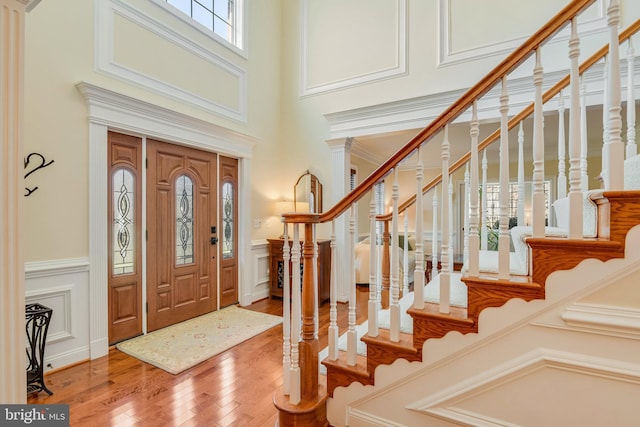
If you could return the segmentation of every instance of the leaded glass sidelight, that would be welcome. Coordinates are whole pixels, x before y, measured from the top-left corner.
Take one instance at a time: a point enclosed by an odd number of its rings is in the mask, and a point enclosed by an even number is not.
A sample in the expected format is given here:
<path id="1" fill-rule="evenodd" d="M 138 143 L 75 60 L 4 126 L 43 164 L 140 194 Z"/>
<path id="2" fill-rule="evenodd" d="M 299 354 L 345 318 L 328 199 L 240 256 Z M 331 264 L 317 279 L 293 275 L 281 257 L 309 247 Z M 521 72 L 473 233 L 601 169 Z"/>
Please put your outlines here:
<path id="1" fill-rule="evenodd" d="M 181 175 L 176 180 L 176 248 L 176 265 L 183 265 L 193 263 L 194 259 L 193 225 L 194 221 L 193 190 L 193 181 L 186 175 Z"/>
<path id="2" fill-rule="evenodd" d="M 223 259 L 233 258 L 234 254 L 234 238 L 233 240 L 234 232 L 234 208 L 233 199 L 234 201 L 233 186 L 230 182 L 225 182 L 222 187 L 223 213 L 223 225 L 222 248 L 222 253 Z"/>
<path id="3" fill-rule="evenodd" d="M 135 207 L 134 203 L 135 197 L 135 178 L 132 172 L 123 168 L 119 168 L 114 171 L 112 175 L 113 218 L 112 231 L 112 266 L 114 275 L 119 275 L 135 273 Z"/>

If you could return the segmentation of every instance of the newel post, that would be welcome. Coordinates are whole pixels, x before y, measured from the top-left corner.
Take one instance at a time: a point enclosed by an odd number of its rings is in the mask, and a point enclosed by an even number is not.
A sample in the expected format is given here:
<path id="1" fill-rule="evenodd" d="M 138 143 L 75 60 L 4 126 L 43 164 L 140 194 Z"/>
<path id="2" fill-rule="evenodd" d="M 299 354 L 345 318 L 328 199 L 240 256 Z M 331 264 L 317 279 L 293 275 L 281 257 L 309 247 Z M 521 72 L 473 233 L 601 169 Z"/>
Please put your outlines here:
<path id="1" fill-rule="evenodd" d="M 302 245 L 302 258 L 301 309 L 299 314 L 302 322 L 298 344 L 300 379 L 300 400 L 295 404 L 291 403 L 289 396 L 285 395 L 283 387 L 274 394 L 274 403 L 279 412 L 278 423 L 279 427 L 292 426 L 324 427 L 328 425 L 326 417 L 326 404 L 327 394 L 325 386 L 319 386 L 319 356 L 319 346 L 317 336 L 316 319 L 317 294 L 314 277 L 315 247 L 313 222 L 304 223 L 304 241 Z"/>

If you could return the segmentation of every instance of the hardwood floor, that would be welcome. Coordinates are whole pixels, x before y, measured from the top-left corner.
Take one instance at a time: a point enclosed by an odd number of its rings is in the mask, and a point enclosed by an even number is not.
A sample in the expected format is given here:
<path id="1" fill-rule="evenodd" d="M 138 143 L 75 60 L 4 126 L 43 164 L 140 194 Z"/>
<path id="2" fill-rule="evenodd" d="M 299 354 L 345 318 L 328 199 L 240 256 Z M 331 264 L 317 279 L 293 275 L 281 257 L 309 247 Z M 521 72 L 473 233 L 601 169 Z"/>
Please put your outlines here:
<path id="1" fill-rule="evenodd" d="M 45 375 L 46 384 L 54 393 L 51 397 L 43 392 L 28 398 L 28 403 L 48 404 L 65 403 L 70 405 L 70 426 L 208 426 L 275 426 L 277 413 L 272 400 L 274 391 L 282 385 L 282 328 L 281 324 L 178 375 L 173 375 L 112 348 L 107 356 Z M 266 299 L 255 303 L 245 308 L 282 316 L 282 301 Z M 325 303 L 319 310 L 319 336 L 320 348 L 326 347 L 329 318 L 329 304 Z M 365 319 L 368 289 L 358 287 L 357 298 L 358 324 Z M 347 326 L 348 304 L 338 304 L 338 323 L 342 334 Z"/>

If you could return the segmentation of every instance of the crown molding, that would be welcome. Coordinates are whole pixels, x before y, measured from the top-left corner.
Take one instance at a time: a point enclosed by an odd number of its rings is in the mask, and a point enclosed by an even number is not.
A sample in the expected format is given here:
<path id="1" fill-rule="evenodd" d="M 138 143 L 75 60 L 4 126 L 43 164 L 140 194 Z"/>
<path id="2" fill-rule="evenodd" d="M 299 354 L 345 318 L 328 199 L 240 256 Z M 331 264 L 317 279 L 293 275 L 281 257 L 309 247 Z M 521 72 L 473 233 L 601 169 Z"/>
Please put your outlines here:
<path id="1" fill-rule="evenodd" d="M 112 128 L 122 128 L 125 124 L 129 132 L 138 132 L 139 134 L 190 145 L 190 146 L 242 158 L 251 157 L 253 146 L 259 143 L 258 139 L 203 120 L 143 101 L 85 82 L 76 84 L 77 89 L 83 95 L 89 106 L 89 117 L 93 123 L 102 124 Z"/>

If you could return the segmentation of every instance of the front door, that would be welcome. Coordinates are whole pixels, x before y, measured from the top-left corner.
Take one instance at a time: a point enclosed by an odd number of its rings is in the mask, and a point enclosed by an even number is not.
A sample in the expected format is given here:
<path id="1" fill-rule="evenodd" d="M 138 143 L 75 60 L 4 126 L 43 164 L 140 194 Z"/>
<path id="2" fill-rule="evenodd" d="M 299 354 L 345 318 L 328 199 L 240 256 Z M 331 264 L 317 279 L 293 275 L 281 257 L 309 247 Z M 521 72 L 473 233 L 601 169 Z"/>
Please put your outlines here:
<path id="1" fill-rule="evenodd" d="M 147 298 L 148 309 L 147 330 L 151 331 L 216 310 L 217 306 L 216 261 L 217 251 L 216 242 L 212 237 L 216 228 L 217 177 L 216 154 L 147 139 L 148 168 L 147 173 Z"/>

